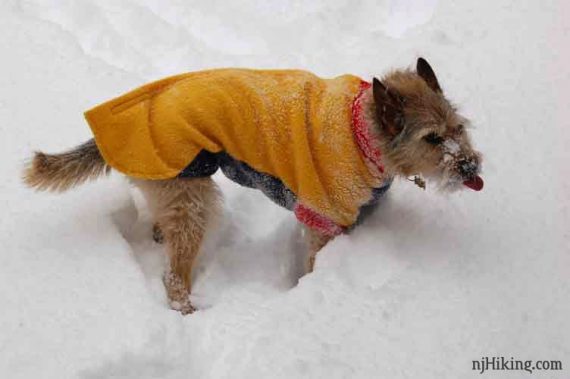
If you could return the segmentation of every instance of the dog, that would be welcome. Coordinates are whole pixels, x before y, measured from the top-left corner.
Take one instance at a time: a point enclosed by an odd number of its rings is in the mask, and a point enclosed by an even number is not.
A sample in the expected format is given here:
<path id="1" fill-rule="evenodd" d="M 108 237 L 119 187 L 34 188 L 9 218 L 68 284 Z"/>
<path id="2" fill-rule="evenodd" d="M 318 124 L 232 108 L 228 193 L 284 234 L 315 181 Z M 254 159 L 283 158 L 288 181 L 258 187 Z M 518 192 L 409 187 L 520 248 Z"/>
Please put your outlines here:
<path id="1" fill-rule="evenodd" d="M 346 75 L 331 79 L 322 79 L 308 72 L 297 70 L 266 70 L 222 69 L 183 74 L 151 83 L 92 109 L 85 114 L 95 138 L 69 151 L 54 155 L 37 152 L 24 169 L 23 180 L 28 186 L 40 190 L 63 191 L 116 170 L 126 175 L 144 194 L 155 221 L 153 238 L 166 244 L 170 265 L 163 279 L 171 308 L 187 315 L 195 310 L 190 301 L 192 265 L 200 248 L 204 234 L 219 209 L 220 193 L 211 176 L 219 169 L 231 179 L 245 186 L 259 189 L 276 203 L 293 211 L 305 228 L 308 244 L 307 272 L 312 272 L 318 251 L 336 236 L 351 231 L 376 206 L 395 178 L 415 178 L 416 185 L 425 186 L 422 177 L 434 182 L 444 191 L 454 191 L 466 186 L 477 191 L 482 189 L 481 154 L 473 149 L 468 132 L 469 123 L 446 98 L 433 69 L 425 59 L 418 58 L 415 69 L 399 69 L 369 83 L 355 76 Z"/>

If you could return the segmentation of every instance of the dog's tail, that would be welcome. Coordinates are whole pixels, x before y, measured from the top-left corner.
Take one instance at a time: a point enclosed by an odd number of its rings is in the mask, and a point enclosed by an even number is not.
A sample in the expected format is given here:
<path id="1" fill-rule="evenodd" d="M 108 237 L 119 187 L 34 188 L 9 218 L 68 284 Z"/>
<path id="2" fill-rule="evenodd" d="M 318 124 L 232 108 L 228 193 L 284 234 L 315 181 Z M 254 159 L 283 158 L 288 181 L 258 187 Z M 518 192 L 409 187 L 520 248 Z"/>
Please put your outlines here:
<path id="1" fill-rule="evenodd" d="M 92 139 L 85 143 L 69 151 L 58 154 L 47 154 L 40 152 L 36 152 L 34 156 L 27 164 L 24 170 L 23 177 L 23 181 L 28 186 L 43 191 L 63 192 L 88 180 L 94 179 L 110 172 L 110 167 L 106 164 L 97 147 L 94 140 Z"/>

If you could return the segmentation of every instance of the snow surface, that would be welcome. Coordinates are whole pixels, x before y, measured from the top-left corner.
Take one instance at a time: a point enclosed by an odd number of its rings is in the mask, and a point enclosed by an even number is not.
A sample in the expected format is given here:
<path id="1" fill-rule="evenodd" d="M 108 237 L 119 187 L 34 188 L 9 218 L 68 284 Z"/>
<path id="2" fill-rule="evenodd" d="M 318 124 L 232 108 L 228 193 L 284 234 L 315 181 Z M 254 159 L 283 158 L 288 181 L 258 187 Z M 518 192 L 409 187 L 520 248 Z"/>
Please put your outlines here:
<path id="1" fill-rule="evenodd" d="M 561 378 L 570 376 L 570 207 L 570 148 L 568 93 L 570 86 L 570 7 L 567 1 L 377 1 L 322 0 L 309 2 L 142 0 L 5 0 L 0 3 L 1 52 L 0 97 L 1 164 L 0 339 L 0 378 L 350 378 L 415 378 L 530 377 L 522 372 L 488 372 L 482 376 L 471 370 L 471 361 L 487 356 L 562 360 L 564 372 L 534 372 L 535 377 Z M 437 193 L 431 185 L 425 193 L 408 182 L 397 182 L 377 213 L 352 235 L 339 237 L 319 254 L 315 272 L 299 280 L 304 252 L 300 232 L 292 214 L 275 206 L 258 192 L 237 187 L 221 176 L 216 177 L 226 195 L 225 212 L 216 233 L 211 233 L 194 277 L 194 301 L 201 310 L 186 318 L 167 308 L 161 282 L 162 248 L 151 241 L 151 224 L 140 196 L 117 175 L 60 196 L 33 193 L 22 186 L 18 175 L 24 159 L 35 149 L 57 152 L 82 142 L 91 136 L 81 113 L 88 108 L 150 80 L 185 71 L 227 66 L 306 68 L 326 77 L 349 72 L 369 78 L 393 67 L 410 66 L 422 54 L 432 63 L 446 92 L 473 121 L 475 143 L 485 155 L 485 189 L 478 193 L 466 191 L 448 197 Z"/>

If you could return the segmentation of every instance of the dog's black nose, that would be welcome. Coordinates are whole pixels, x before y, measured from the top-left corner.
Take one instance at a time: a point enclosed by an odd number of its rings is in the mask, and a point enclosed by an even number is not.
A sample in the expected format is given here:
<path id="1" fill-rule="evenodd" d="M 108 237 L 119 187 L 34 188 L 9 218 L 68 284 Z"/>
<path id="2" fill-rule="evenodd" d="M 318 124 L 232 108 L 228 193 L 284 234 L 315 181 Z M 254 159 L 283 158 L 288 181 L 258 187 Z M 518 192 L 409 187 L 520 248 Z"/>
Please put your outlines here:
<path id="1" fill-rule="evenodd" d="M 464 159 L 462 159 L 457 163 L 458 167 L 458 171 L 462 177 L 466 179 L 470 179 L 476 176 L 477 175 L 478 167 L 476 160 Z"/>

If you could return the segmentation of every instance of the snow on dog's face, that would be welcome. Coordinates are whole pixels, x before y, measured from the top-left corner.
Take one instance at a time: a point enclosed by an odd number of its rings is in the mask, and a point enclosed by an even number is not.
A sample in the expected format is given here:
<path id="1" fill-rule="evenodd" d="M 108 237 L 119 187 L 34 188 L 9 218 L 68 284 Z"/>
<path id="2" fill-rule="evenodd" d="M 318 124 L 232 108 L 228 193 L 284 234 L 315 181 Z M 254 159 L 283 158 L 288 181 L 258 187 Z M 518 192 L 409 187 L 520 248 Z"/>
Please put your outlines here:
<path id="1" fill-rule="evenodd" d="M 456 190 L 465 186 L 477 191 L 483 188 L 483 180 L 479 177 L 481 157 L 472 147 L 468 133 L 469 121 L 458 114 L 457 110 L 444 96 L 435 74 L 427 62 L 422 58 L 418 58 L 416 72 L 409 70 L 392 72 L 381 81 L 374 79 L 373 92 L 378 130 L 377 134 L 387 169 L 396 175 L 410 176 L 419 174 L 437 182 L 443 190 Z"/>

